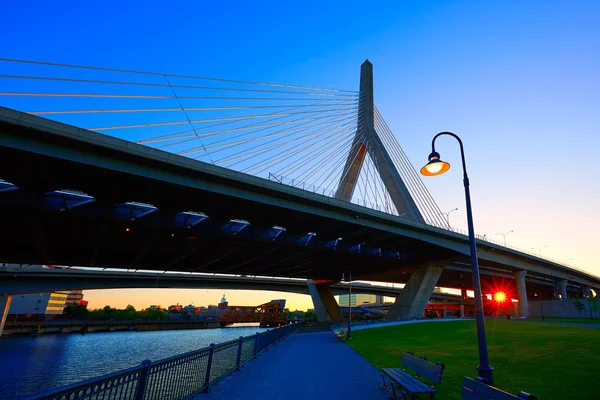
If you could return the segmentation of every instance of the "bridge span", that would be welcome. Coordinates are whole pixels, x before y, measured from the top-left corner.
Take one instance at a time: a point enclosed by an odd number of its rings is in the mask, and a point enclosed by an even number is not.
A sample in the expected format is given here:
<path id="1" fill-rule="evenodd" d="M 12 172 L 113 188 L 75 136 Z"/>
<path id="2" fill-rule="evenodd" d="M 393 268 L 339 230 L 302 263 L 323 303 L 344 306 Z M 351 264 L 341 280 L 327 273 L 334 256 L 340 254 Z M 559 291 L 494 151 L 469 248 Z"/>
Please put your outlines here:
<path id="1" fill-rule="evenodd" d="M 5 293 L 12 295 L 41 292 L 80 289 L 84 290 L 103 289 L 158 288 L 211 289 L 261 290 L 285 292 L 309 295 L 309 280 L 301 279 L 213 274 L 166 273 L 156 272 L 134 272 L 119 270 L 106 271 L 101 269 L 59 268 L 46 268 L 16 267 L 0 267 L 0 285 Z M 358 282 L 352 282 L 352 292 L 358 294 L 369 294 L 396 297 L 401 293 L 402 288 Z M 334 295 L 347 294 L 349 289 L 346 283 L 332 283 L 330 287 Z M 446 293 L 434 292 L 432 298 L 440 300 L 460 300 L 460 296 Z"/>
<path id="2" fill-rule="evenodd" d="M 388 152 L 383 139 L 387 127 L 373 105 L 373 67 L 367 60 L 362 66 L 355 128 L 349 128 L 354 138 L 333 197 L 292 184 L 283 184 L 283 179 L 270 180 L 146 146 L 0 106 L 0 206 L 2 222 L 0 256 L 1 262 L 226 274 L 310 279 L 309 291 L 320 319 L 339 319 L 341 315 L 333 297 L 331 284 L 339 281 L 343 271 L 351 271 L 354 280 L 407 283 L 387 317 L 391 319 L 410 319 L 421 316 L 435 286 L 455 287 L 465 291 L 472 288 L 469 238 L 442 225 L 428 223 L 398 168 L 392 151 Z M 600 277 L 536 256 L 479 238 L 476 247 L 482 270 L 484 290 L 493 291 L 497 282 L 518 294 L 520 315 L 528 315 L 528 298 L 567 298 L 571 291 L 588 297 L 591 288 L 600 288 Z M 373 162 L 394 213 L 383 208 L 374 209 L 351 203 L 363 166 Z"/>

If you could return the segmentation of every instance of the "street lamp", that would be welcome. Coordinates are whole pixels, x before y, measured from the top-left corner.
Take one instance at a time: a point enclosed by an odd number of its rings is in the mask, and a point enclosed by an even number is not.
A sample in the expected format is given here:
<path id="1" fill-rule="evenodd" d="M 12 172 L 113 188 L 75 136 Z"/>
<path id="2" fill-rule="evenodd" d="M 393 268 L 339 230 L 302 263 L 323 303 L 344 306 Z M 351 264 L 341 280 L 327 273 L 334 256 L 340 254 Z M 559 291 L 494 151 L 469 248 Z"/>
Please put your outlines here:
<path id="1" fill-rule="evenodd" d="M 450 213 L 454 211 L 457 211 L 458 209 L 459 208 L 454 208 L 456 209 L 453 209 L 447 212 L 442 212 L 441 214 L 446 216 L 448 226 L 450 227 L 449 218 Z"/>
<path id="2" fill-rule="evenodd" d="M 463 143 L 459 137 L 453 133 L 449 132 L 440 132 L 432 139 L 432 151 L 428 159 L 428 163 L 420 170 L 421 174 L 428 176 L 434 176 L 442 174 L 449 170 L 450 164 L 441 160 L 439 154 L 435 150 L 435 142 L 438 137 L 444 135 L 448 135 L 454 137 L 458 142 L 460 146 L 461 155 L 463 170 L 463 181 L 465 193 L 469 241 L 472 269 L 473 287 L 475 300 L 476 310 L 475 309 L 480 364 L 477 368 L 480 377 L 486 380 L 489 385 L 493 385 L 493 368 L 489 365 L 487 344 L 485 330 L 483 305 L 478 262 L 473 223 L 469 184 L 464 153 Z"/>
<path id="3" fill-rule="evenodd" d="M 348 299 L 349 311 L 348 325 L 347 334 L 347 339 L 351 339 L 351 322 L 352 312 L 351 297 L 352 291 L 351 293 L 352 282 L 351 275 L 350 271 L 344 271 L 342 274 L 342 281 L 349 282 L 349 295 Z M 345 279 L 346 274 L 348 274 L 348 280 Z"/>
<path id="4" fill-rule="evenodd" d="M 547 248 L 549 246 L 545 245 L 547 246 L 539 247 L 532 247 L 531 250 L 538 250 L 540 257 L 542 254 L 542 250 L 543 248 Z"/>
<path id="5" fill-rule="evenodd" d="M 504 246 L 506 246 L 506 235 L 510 233 L 511 233 L 515 232 L 513 230 L 503 233 L 497 233 L 494 235 L 502 235 L 504 240 Z"/>

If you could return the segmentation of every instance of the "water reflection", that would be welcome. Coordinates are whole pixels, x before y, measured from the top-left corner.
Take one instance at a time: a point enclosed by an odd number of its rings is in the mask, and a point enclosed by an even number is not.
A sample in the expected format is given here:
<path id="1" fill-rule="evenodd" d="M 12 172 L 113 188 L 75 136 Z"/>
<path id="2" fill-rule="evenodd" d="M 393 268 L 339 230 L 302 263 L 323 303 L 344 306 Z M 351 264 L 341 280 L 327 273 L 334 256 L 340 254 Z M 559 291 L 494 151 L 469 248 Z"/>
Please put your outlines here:
<path id="1" fill-rule="evenodd" d="M 144 359 L 157 360 L 205 347 L 212 343 L 220 343 L 265 330 L 255 326 L 231 328 L 143 332 L 107 332 L 86 334 L 42 335 L 36 338 L 26 337 L 9 337 L 0 339 L 0 397 L 4 400 L 10 400 L 54 387 L 76 382 L 140 364 Z"/>

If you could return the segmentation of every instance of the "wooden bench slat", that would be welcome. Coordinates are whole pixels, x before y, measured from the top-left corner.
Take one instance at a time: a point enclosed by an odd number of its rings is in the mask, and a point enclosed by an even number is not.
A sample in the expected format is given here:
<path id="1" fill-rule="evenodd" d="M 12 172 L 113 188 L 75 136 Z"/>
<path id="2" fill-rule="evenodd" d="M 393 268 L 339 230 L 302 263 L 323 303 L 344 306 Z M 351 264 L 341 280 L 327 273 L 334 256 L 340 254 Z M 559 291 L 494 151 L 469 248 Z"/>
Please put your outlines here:
<path id="1" fill-rule="evenodd" d="M 436 393 L 435 389 L 420 381 L 398 368 L 385 368 L 381 370 L 399 384 L 407 390 L 412 393 Z"/>
<path id="2" fill-rule="evenodd" d="M 414 371 L 430 380 L 435 384 L 441 384 L 442 373 L 444 366 L 440 364 L 434 364 L 428 361 L 415 356 L 409 353 L 404 353 L 401 359 L 401 363 L 404 367 Z"/>
<path id="3" fill-rule="evenodd" d="M 462 398 L 472 400 L 536 400 L 536 397 L 532 395 L 527 395 L 524 397 L 518 395 L 514 395 L 501 390 L 501 389 L 488 385 L 482 382 L 468 377 L 464 377 L 462 393 Z"/>

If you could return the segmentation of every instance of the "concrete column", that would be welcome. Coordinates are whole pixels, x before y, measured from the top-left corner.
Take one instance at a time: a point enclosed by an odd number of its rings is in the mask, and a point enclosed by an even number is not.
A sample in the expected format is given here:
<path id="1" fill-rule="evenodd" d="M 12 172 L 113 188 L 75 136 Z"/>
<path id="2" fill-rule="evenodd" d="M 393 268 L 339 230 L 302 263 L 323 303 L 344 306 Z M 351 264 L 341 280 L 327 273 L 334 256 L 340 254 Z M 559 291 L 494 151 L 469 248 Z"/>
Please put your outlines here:
<path id="1" fill-rule="evenodd" d="M 519 271 L 515 271 L 514 273 L 518 295 L 519 295 L 519 315 L 523 317 L 528 317 L 529 315 L 528 301 L 526 288 L 525 277 L 527 274 L 527 270 L 523 270 Z"/>
<path id="2" fill-rule="evenodd" d="M 426 306 L 432 295 L 434 289 L 443 270 L 443 267 L 431 264 L 421 269 L 414 271 L 410 277 L 406 285 L 397 297 L 395 302 L 390 309 L 386 318 L 389 321 L 414 319 L 421 318 L 425 310 Z"/>
<path id="3" fill-rule="evenodd" d="M 309 293 L 312 299 L 318 322 L 336 322 L 342 320 L 342 313 L 339 305 L 335 299 L 330 286 L 331 282 L 317 283 L 311 280 L 308 280 Z"/>
<path id="4" fill-rule="evenodd" d="M 2 334 L 3 330 L 11 303 L 12 297 L 11 295 L 0 295 L 0 337 Z"/>
<path id="5" fill-rule="evenodd" d="M 465 317 L 465 313 L 464 304 L 461 304 L 460 307 L 460 317 L 463 318 Z"/>
<path id="6" fill-rule="evenodd" d="M 568 280 L 564 279 L 562 280 L 558 280 L 557 283 L 559 287 L 559 294 L 561 295 L 561 299 L 566 300 L 568 299 L 567 290 L 566 291 L 567 287 Z"/>
<path id="7" fill-rule="evenodd" d="M 462 300 L 466 300 L 468 299 L 467 290 L 467 289 L 463 287 L 462 289 L 461 287 L 461 296 Z"/>
<path id="8" fill-rule="evenodd" d="M 584 297 L 589 299 L 591 296 L 591 288 L 588 286 L 583 286 L 583 295 Z"/>

